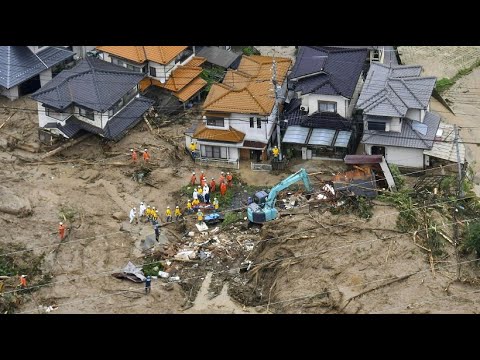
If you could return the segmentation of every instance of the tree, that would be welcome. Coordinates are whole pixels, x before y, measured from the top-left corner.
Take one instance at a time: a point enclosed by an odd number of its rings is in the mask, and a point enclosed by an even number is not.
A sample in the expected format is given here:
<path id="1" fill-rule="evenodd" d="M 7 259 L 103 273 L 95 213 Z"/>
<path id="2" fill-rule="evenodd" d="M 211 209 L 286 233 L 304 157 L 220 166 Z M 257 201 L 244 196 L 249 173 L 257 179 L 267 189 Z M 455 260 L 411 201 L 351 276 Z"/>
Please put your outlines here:
<path id="1" fill-rule="evenodd" d="M 475 250 L 478 258 L 480 258 L 480 222 L 477 222 L 470 224 L 467 230 L 465 241 L 465 248 L 469 251 Z"/>

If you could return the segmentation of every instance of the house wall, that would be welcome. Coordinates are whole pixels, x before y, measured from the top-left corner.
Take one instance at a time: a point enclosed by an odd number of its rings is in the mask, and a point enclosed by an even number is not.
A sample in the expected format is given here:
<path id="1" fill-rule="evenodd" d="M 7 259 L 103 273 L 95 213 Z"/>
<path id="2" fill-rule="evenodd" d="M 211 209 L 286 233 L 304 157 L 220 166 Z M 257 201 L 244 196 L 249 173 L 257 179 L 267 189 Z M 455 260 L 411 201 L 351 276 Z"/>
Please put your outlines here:
<path id="1" fill-rule="evenodd" d="M 302 106 L 309 106 L 309 115 L 319 110 L 318 109 L 318 101 L 322 101 L 337 102 L 337 113 L 343 117 L 347 117 L 348 99 L 342 96 L 338 96 L 315 94 L 306 94 L 301 97 L 302 101 Z"/>
<path id="2" fill-rule="evenodd" d="M 399 118 L 391 118 L 389 125 L 389 130 L 387 131 L 397 132 L 401 132 L 401 128 L 402 124 L 401 123 L 401 119 Z"/>
<path id="3" fill-rule="evenodd" d="M 62 125 L 64 125 L 65 120 L 69 118 L 72 114 L 70 111 L 66 111 L 62 113 L 57 113 L 56 112 L 55 117 L 48 116 L 45 107 L 43 107 L 41 102 L 37 102 L 38 115 L 39 123 L 39 127 L 43 127 L 48 123 L 58 123 Z"/>
<path id="4" fill-rule="evenodd" d="M 406 114 L 405 117 L 412 120 L 419 121 L 423 121 L 424 113 L 424 111 L 419 109 L 408 109 Z"/>
<path id="5" fill-rule="evenodd" d="M 94 118 L 93 122 L 92 120 L 81 115 L 80 114 L 80 108 L 76 106 L 74 108 L 74 113 L 76 118 L 90 124 L 99 128 L 104 128 L 106 124 L 105 118 L 102 119 L 102 114 L 96 111 L 94 111 Z M 103 123 L 102 125 L 102 121 L 103 119 Z"/>
<path id="6" fill-rule="evenodd" d="M 52 73 L 51 68 L 48 68 L 40 73 L 39 75 L 41 87 L 42 87 L 48 82 L 51 80 L 52 80 Z"/>
<path id="7" fill-rule="evenodd" d="M 243 140 L 257 141 L 264 142 L 264 143 L 268 142 L 270 133 L 271 133 L 274 123 L 272 116 L 269 119 L 265 116 L 256 115 L 252 114 L 248 114 L 232 113 L 229 118 L 228 124 L 237 130 L 238 130 L 246 134 L 245 139 Z M 263 119 L 261 123 L 261 128 L 257 128 L 256 119 L 254 121 L 254 126 L 252 129 L 250 126 L 250 117 L 253 117 Z"/>
<path id="8" fill-rule="evenodd" d="M 346 118 L 350 119 L 351 117 L 356 104 L 359 96 L 364 84 L 363 77 L 360 75 L 358 80 L 353 94 L 352 99 L 349 100 L 348 103 L 349 104 L 346 111 Z"/>
<path id="9" fill-rule="evenodd" d="M 405 148 L 401 147 L 389 146 L 385 146 L 385 158 L 388 163 L 394 164 L 399 166 L 417 168 L 424 168 L 424 160 L 423 149 Z M 371 147 L 376 145 L 365 144 L 365 152 L 369 155 L 371 155 Z"/>
<path id="10" fill-rule="evenodd" d="M 166 82 L 169 79 L 170 75 L 178 66 L 183 65 L 189 61 L 194 57 L 194 54 L 193 54 L 182 62 L 177 64 L 175 64 L 175 59 L 174 59 L 169 63 L 165 65 L 160 64 L 152 61 L 148 61 L 148 65 L 149 67 L 148 72 L 148 76 L 161 82 L 162 83 Z M 156 70 L 156 77 L 151 76 L 150 73 L 150 67 L 154 67 Z"/>
<path id="11" fill-rule="evenodd" d="M 0 87 L 0 95 L 6 96 L 8 98 L 13 101 L 14 100 L 18 99 L 19 95 L 19 91 L 18 86 L 16 86 L 9 89 L 3 88 L 5 87 Z"/>

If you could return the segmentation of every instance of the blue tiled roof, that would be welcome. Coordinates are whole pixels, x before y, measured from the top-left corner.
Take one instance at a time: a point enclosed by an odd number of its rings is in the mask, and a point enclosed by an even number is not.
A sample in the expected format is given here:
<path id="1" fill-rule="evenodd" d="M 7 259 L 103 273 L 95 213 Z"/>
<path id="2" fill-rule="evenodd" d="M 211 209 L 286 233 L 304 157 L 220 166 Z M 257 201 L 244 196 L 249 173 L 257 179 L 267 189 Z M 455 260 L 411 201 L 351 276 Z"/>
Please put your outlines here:
<path id="1" fill-rule="evenodd" d="M 74 55 L 74 53 L 62 47 L 49 47 L 35 54 L 30 50 L 28 46 L 0 46 L 0 85 L 9 89 L 39 74 L 43 71 Z"/>
<path id="2" fill-rule="evenodd" d="M 123 67 L 111 64 L 102 60 L 91 57 L 87 57 L 79 62 L 75 67 L 69 70 L 64 70 L 30 97 L 51 107 L 61 110 L 66 108 L 73 104 L 98 111 L 103 112 L 110 108 L 123 96 L 144 78 L 146 74 L 131 71 Z"/>
<path id="3" fill-rule="evenodd" d="M 289 77 L 290 80 L 295 80 L 295 91 L 300 91 L 304 94 L 311 93 L 329 95 L 340 95 L 348 98 L 352 97 L 357 83 L 362 72 L 368 53 L 367 49 L 351 49 L 324 47 L 300 47 L 295 64 Z"/>

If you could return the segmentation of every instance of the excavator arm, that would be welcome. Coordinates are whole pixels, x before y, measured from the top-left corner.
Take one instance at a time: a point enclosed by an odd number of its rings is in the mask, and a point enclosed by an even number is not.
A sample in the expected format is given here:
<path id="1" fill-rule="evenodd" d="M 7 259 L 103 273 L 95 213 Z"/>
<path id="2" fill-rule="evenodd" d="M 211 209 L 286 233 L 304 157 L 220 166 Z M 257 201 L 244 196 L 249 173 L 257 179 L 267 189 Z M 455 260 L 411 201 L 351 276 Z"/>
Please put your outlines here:
<path id="1" fill-rule="evenodd" d="M 252 202 L 247 209 L 247 216 L 250 222 L 261 223 L 275 219 L 278 215 L 278 212 L 275 208 L 275 204 L 278 193 L 299 181 L 303 181 L 305 187 L 308 192 L 312 192 L 312 189 L 308 174 L 305 169 L 302 169 L 283 180 L 272 188 L 269 193 L 266 201 L 263 207 Z"/>

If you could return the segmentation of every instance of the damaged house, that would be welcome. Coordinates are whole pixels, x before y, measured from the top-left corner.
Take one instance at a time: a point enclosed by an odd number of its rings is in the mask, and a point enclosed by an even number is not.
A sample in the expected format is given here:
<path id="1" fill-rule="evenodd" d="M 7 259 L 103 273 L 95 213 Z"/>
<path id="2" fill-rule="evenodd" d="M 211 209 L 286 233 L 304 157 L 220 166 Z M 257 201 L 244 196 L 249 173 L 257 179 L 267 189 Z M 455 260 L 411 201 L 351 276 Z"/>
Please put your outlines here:
<path id="1" fill-rule="evenodd" d="M 363 111 L 364 131 L 361 142 L 364 146 L 365 153 L 369 155 L 383 155 L 389 164 L 395 164 L 401 167 L 414 168 L 423 168 L 429 165 L 429 156 L 424 153 L 432 149 L 439 127 L 441 117 L 437 114 L 429 111 L 429 102 L 436 81 L 436 77 L 421 77 L 422 66 L 388 66 L 377 63 L 372 63 L 363 88 L 357 103 L 357 108 Z"/>
<path id="2" fill-rule="evenodd" d="M 304 159 L 310 159 L 316 157 L 330 157 L 343 158 L 346 154 L 354 153 L 359 140 L 360 132 L 352 118 L 354 107 L 363 83 L 363 76 L 367 62 L 367 48 L 349 49 L 327 47 L 300 47 L 295 64 L 288 79 L 288 87 L 293 97 L 285 107 L 283 124 L 286 128 L 282 141 L 286 149 L 291 155 L 300 156 Z"/>
<path id="3" fill-rule="evenodd" d="M 48 134 L 58 135 L 68 138 L 74 137 L 81 132 L 88 132 L 97 134 L 110 140 L 119 140 L 125 133 L 129 129 L 138 123 L 153 102 L 139 95 L 138 90 L 139 83 L 146 75 L 91 57 L 86 57 L 70 70 L 65 70 L 37 91 L 31 97 L 38 102 L 38 115 L 41 140 L 48 141 Z"/>

